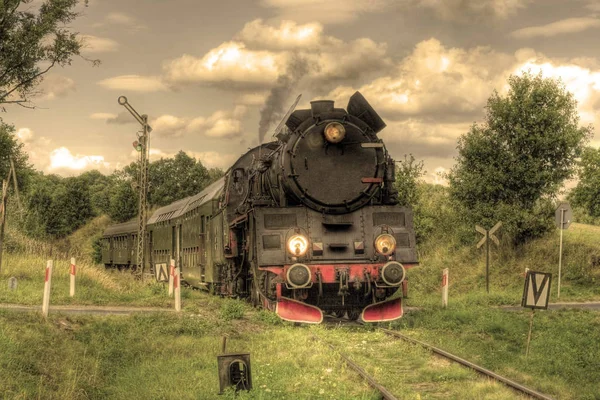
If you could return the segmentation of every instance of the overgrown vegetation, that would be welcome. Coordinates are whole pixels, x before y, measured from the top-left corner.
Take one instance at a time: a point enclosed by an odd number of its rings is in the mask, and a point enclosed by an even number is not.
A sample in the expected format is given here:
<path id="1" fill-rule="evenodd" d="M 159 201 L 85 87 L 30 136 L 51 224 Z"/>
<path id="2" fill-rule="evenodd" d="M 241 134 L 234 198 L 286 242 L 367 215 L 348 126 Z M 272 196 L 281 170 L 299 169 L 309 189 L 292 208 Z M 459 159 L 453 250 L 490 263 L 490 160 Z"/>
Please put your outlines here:
<path id="1" fill-rule="evenodd" d="M 511 76 L 508 81 L 509 89 L 505 97 L 494 91 L 487 104 L 484 124 L 474 124 L 469 132 L 459 139 L 456 163 L 448 176 L 452 197 L 462 206 L 464 215 L 471 225 L 478 224 L 490 229 L 499 219 L 504 222 L 504 228 L 515 244 L 542 236 L 552 228 L 552 200 L 564 180 L 573 176 L 576 157 L 580 156 L 585 144 L 592 134 L 592 126 L 580 127 L 575 100 L 560 81 L 524 72 L 523 76 Z"/>

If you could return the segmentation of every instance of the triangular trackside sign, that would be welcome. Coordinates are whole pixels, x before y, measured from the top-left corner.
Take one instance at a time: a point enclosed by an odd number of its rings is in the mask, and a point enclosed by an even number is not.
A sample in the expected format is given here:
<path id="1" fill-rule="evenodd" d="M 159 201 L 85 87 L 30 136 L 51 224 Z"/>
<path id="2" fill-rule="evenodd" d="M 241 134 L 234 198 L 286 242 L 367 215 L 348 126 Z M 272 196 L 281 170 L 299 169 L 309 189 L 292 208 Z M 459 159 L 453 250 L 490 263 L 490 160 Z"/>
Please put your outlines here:
<path id="1" fill-rule="evenodd" d="M 548 309 L 552 273 L 547 273 L 528 271 L 525 279 L 525 283 L 521 306 L 534 309 Z"/>

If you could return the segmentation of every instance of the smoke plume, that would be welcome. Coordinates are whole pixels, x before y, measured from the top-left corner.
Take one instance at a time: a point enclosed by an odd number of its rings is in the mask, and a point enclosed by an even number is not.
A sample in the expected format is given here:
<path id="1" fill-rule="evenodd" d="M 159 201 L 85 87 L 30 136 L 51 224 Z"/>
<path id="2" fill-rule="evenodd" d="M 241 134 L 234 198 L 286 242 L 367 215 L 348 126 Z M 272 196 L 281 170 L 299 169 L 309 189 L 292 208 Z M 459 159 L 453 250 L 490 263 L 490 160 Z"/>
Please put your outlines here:
<path id="1" fill-rule="evenodd" d="M 299 80 L 308 73 L 309 69 L 308 61 L 294 54 L 290 60 L 286 68 L 286 72 L 278 77 L 277 81 L 266 99 L 265 104 L 260 110 L 259 135 L 259 144 L 262 143 L 269 128 L 272 124 L 277 123 L 282 118 L 285 111 L 284 107 L 284 103 Z"/>

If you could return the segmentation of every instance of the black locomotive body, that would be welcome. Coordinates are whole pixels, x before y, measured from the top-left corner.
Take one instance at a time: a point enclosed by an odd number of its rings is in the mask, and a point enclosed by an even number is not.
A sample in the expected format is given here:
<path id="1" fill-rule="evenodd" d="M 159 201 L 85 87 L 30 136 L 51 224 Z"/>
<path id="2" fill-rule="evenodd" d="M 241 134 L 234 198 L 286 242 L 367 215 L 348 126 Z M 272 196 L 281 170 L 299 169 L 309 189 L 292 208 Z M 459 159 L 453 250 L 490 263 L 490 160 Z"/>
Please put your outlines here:
<path id="1" fill-rule="evenodd" d="M 347 311 L 350 318 L 361 316 L 364 321 L 385 321 L 402 317 L 402 300 L 398 289 L 406 290 L 406 270 L 418 264 L 411 208 L 397 206 L 397 193 L 394 188 L 394 164 L 377 133 L 386 126 L 358 91 L 351 97 L 347 109 L 335 108 L 333 101 L 311 101 L 311 109 L 294 111 L 286 120 L 275 141 L 261 145 L 247 152 L 228 170 L 225 177 L 197 195 L 157 210 L 149 220 L 149 257 L 151 269 L 156 273 L 172 257 L 181 266 L 183 279 L 193 285 L 208 288 L 218 294 L 243 297 L 274 311 L 283 319 L 300 322 L 319 323 L 327 312 L 340 315 Z M 112 243 L 114 237 L 106 233 L 107 242 Z"/>

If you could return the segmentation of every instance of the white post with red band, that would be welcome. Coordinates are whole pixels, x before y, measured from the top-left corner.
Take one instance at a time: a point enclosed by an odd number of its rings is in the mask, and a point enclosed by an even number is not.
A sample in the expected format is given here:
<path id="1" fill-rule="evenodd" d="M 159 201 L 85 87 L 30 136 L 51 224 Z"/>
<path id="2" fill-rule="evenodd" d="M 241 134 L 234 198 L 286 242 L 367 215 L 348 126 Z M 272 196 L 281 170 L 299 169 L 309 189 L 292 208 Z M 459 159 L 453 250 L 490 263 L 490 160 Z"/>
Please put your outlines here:
<path id="1" fill-rule="evenodd" d="M 75 258 L 71 258 L 70 271 L 70 297 L 74 297 L 75 293 L 75 283 L 76 269 Z"/>
<path id="2" fill-rule="evenodd" d="M 52 275 L 53 261 L 48 259 L 45 274 L 45 283 L 43 297 L 42 312 L 45 318 L 48 316 L 50 297 L 51 279 Z"/>
<path id="3" fill-rule="evenodd" d="M 180 268 L 178 267 L 176 268 L 175 269 L 174 283 L 175 295 L 175 310 L 178 312 L 182 311 L 181 310 L 181 291 L 180 272 Z"/>
<path id="4" fill-rule="evenodd" d="M 443 270 L 442 283 L 442 304 L 444 308 L 446 308 L 448 304 L 448 298 L 449 274 L 449 270 L 450 269 L 446 268 Z"/>
<path id="5" fill-rule="evenodd" d="M 170 260 L 169 280 L 169 293 L 168 291 L 169 297 L 173 296 L 174 283 L 175 267 L 175 260 L 173 259 Z"/>

